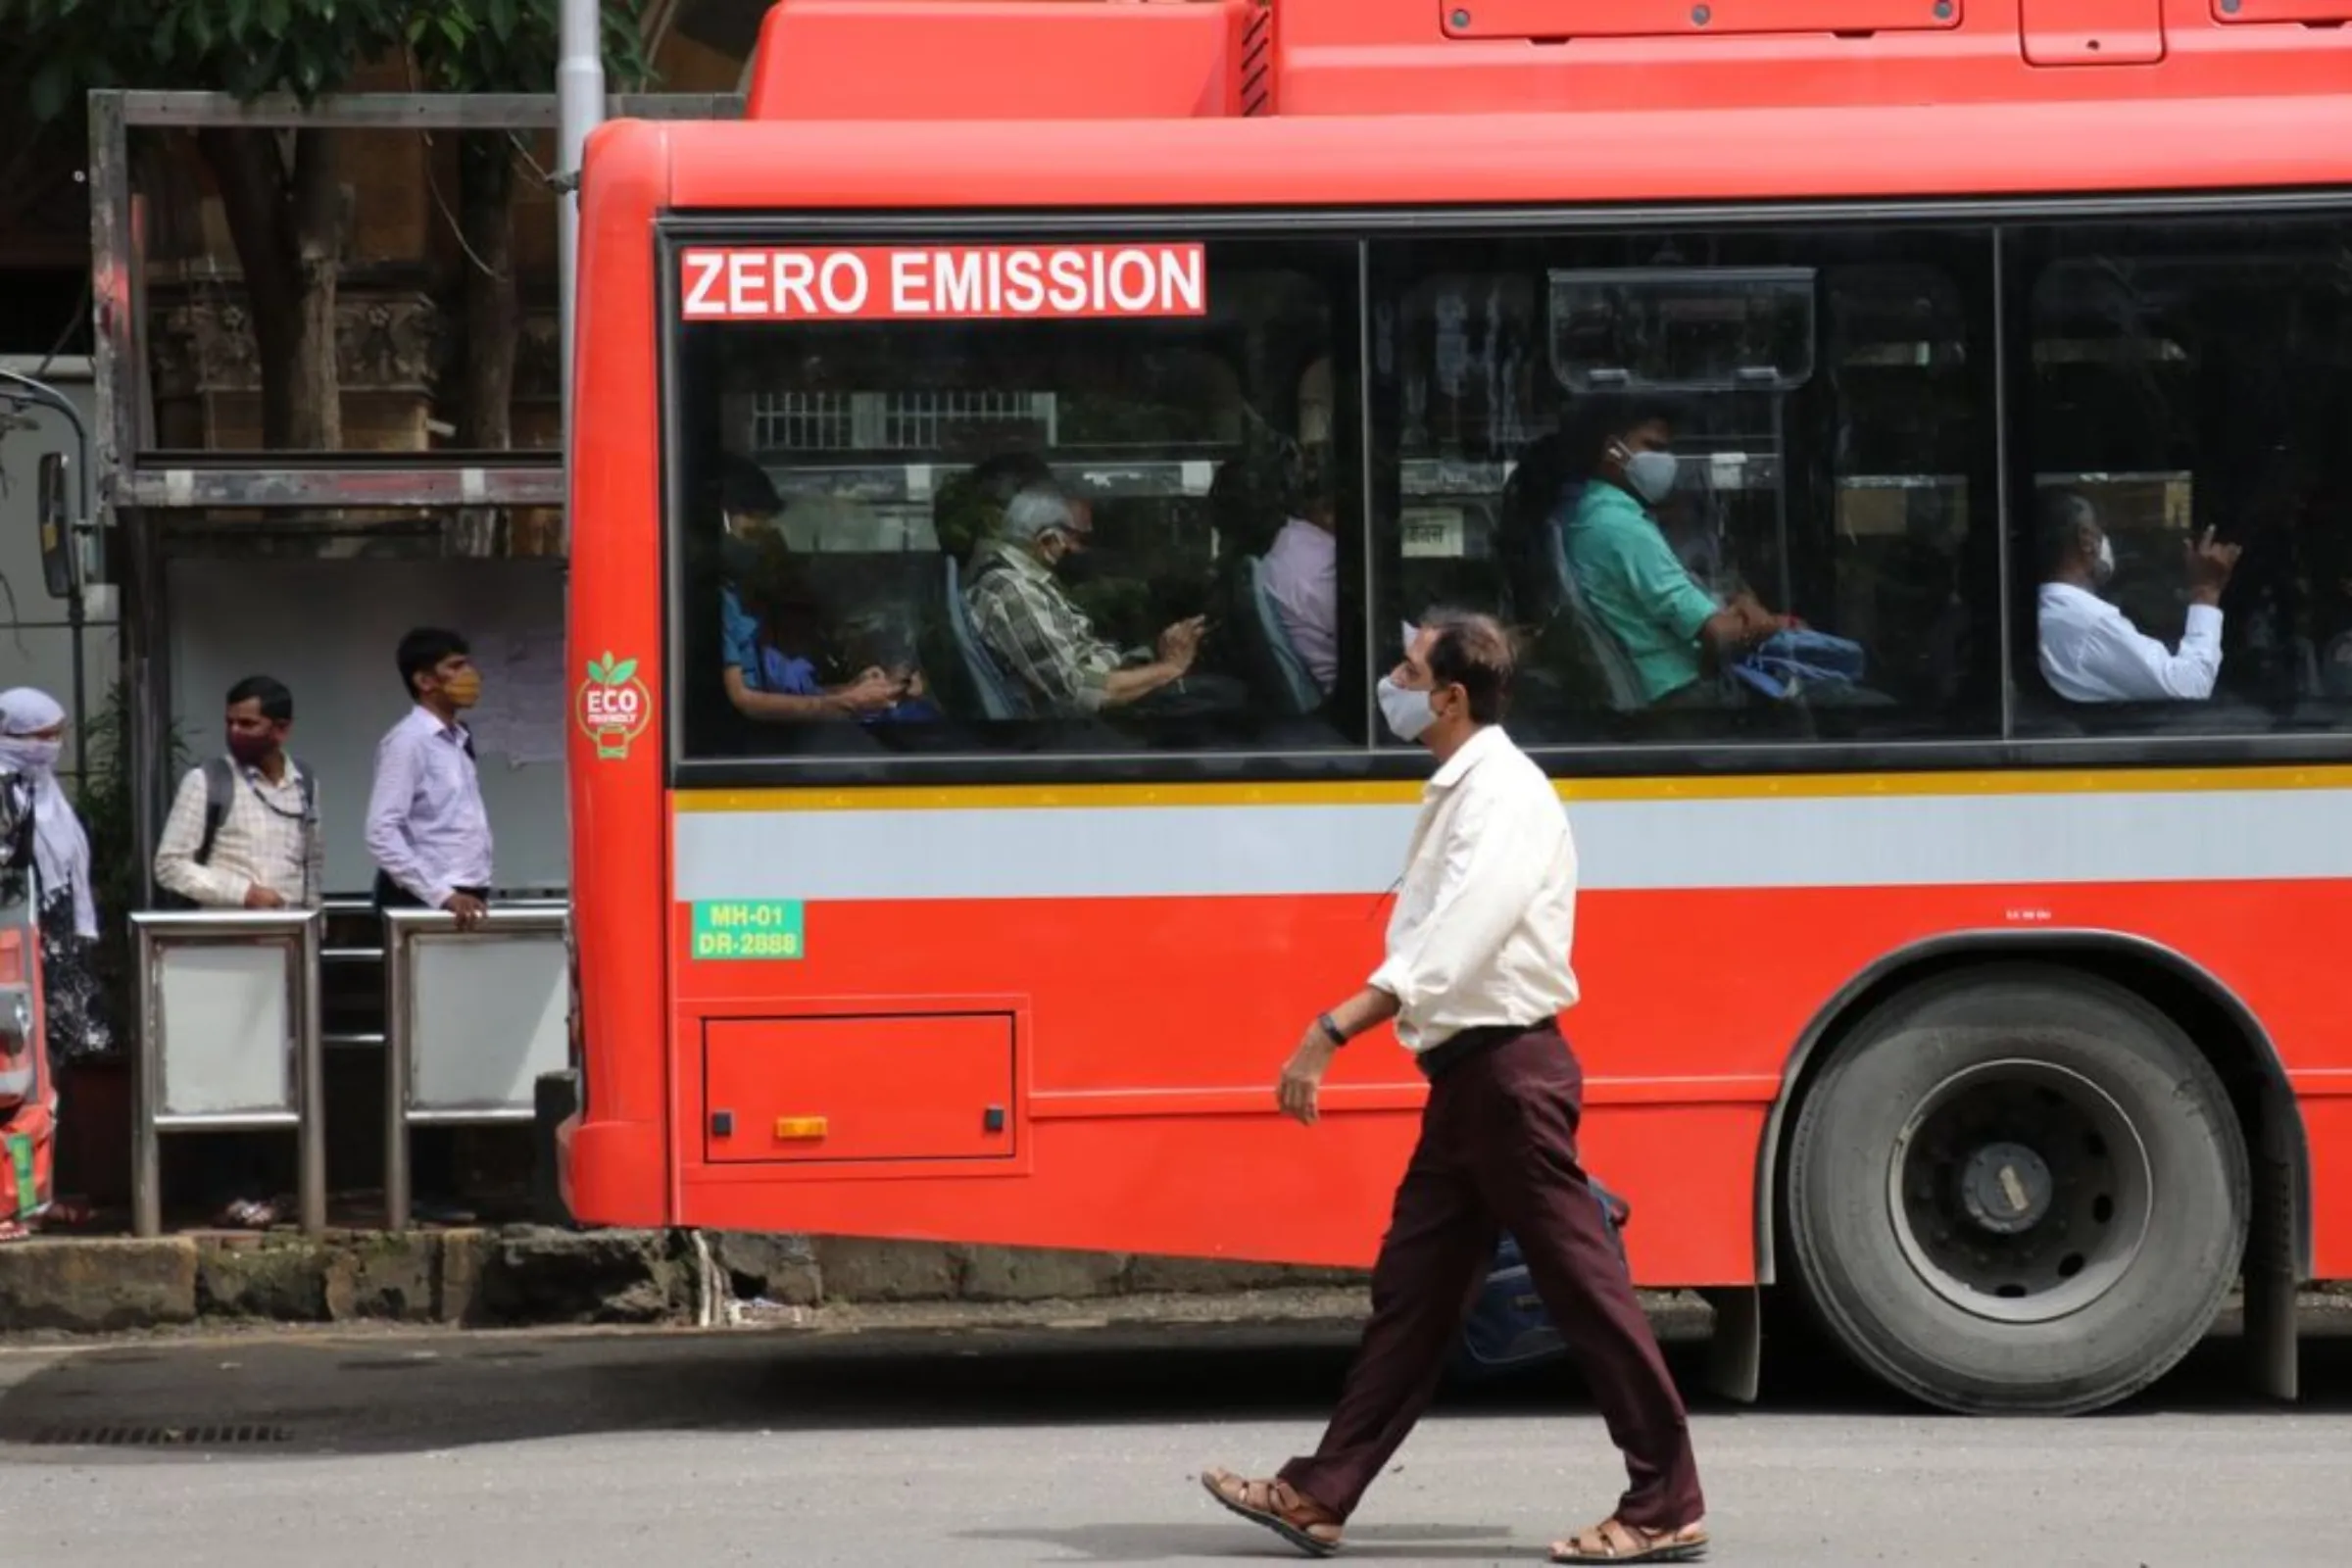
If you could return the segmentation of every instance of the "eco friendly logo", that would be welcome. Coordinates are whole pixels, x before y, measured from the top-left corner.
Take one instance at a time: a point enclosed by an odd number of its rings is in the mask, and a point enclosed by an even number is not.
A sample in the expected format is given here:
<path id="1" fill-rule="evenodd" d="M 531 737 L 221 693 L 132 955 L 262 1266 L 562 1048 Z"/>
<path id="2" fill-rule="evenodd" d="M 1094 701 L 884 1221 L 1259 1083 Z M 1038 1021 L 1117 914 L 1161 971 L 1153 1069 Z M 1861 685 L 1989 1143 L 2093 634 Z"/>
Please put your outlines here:
<path id="1" fill-rule="evenodd" d="M 633 741 L 650 723 L 651 694 L 636 674 L 637 659 L 618 660 L 608 650 L 602 658 L 588 661 L 585 680 L 579 689 L 576 710 L 581 726 L 595 744 L 598 760 L 626 759 Z"/>

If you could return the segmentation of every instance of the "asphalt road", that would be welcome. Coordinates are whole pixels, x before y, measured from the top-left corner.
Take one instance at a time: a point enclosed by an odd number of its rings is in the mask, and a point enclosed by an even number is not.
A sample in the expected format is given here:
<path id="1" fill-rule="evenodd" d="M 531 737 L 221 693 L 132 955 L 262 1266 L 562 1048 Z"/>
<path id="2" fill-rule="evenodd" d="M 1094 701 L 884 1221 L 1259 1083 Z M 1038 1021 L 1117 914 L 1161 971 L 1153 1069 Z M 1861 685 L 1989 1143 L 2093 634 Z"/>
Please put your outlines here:
<path id="1" fill-rule="evenodd" d="M 0 1352 L 0 1564 L 452 1568 L 956 1565 L 1235 1562 L 1278 1545 L 1214 1509 L 1192 1479 L 1205 1463 L 1261 1469 L 1313 1439 L 1347 1350 L 1328 1331 L 1192 1328 L 807 1338 L 767 1334 L 253 1338 Z M 2352 1338 L 2306 1341 L 2303 1405 L 2278 1411 L 2238 1393 L 2233 1346 L 2216 1343 L 2132 1407 L 2078 1421 L 1976 1421 L 1924 1414 L 1829 1366 L 1794 1368 L 1758 1408 L 1695 1407 L 1719 1563 L 2116 1568 L 2352 1562 L 2340 1504 L 2352 1476 Z M 1447 1398 L 1406 1447 L 1351 1528 L 1348 1557 L 1444 1564 L 1539 1561 L 1547 1538 L 1604 1513 L 1620 1478 L 1612 1450 L 1565 1377 Z"/>

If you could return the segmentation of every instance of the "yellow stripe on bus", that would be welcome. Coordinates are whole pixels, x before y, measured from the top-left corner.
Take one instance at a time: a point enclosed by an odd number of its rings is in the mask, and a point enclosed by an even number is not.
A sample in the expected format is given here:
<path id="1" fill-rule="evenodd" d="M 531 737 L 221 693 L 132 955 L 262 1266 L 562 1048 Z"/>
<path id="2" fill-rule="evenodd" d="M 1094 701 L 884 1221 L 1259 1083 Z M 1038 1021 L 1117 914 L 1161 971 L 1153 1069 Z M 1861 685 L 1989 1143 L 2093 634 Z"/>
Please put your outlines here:
<path id="1" fill-rule="evenodd" d="M 2256 791 L 2352 789 L 2352 765 L 2259 765 L 2239 767 L 2016 770 L 1893 773 L 1846 773 L 1556 780 L 1556 792 L 1566 802 L 1742 800 Z M 1410 805 L 1420 800 L 1421 784 L 1405 780 L 1324 783 L 1213 783 L 836 787 L 688 790 L 673 793 L 674 807 L 680 812 L 871 811 L 1139 808 L 1373 806 Z"/>

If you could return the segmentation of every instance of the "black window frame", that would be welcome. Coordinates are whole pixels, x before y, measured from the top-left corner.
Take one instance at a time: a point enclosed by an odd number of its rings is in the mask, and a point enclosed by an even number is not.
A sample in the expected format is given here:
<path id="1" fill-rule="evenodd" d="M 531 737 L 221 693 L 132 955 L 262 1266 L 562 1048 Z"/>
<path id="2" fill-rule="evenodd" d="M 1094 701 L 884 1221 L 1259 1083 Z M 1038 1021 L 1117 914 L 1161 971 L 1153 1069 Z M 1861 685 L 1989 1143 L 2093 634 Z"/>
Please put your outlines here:
<path id="1" fill-rule="evenodd" d="M 2014 585 L 2031 546 L 2019 509 L 2021 449 L 2011 422 L 2024 402 L 2017 354 L 2028 302 L 2016 299 L 2008 228 L 2078 221 L 2153 222 L 2306 218 L 2352 220 L 2352 188 L 2148 193 L 2097 197 L 1455 208 L 1105 210 L 1083 215 L 1040 209 L 936 210 L 876 215 L 835 211 L 672 212 L 656 220 L 661 514 L 663 782 L 668 789 L 1013 786 L 1107 783 L 1351 783 L 1421 778 L 1427 763 L 1415 751 L 1381 745 L 1367 682 L 1365 745 L 1312 753 L 1158 751 L 1096 756 L 956 753 L 940 756 L 695 760 L 684 755 L 685 666 L 675 607 L 684 504 L 678 251 L 692 244 L 774 245 L 978 241 L 1021 243 L 1182 237 L 1206 243 L 1281 235 L 1352 241 L 1357 255 L 1358 364 L 1366 368 L 1353 416 L 1365 583 L 1381 580 L 1371 511 L 1384 493 L 1375 471 L 1371 365 L 1371 247 L 1388 240 L 1543 234 L 1548 231 L 1983 225 L 1991 229 L 1995 401 L 1988 421 L 1997 490 L 1999 583 Z M 1529 751 L 1553 777 L 1652 777 L 2328 763 L 2352 761 L 2352 732 L 2018 736 L 2020 618 L 2013 587 L 1999 598 L 2001 710 L 1998 738 L 1530 746 Z M 1372 674 L 1379 672 L 1379 595 L 1365 594 L 1360 648 Z"/>

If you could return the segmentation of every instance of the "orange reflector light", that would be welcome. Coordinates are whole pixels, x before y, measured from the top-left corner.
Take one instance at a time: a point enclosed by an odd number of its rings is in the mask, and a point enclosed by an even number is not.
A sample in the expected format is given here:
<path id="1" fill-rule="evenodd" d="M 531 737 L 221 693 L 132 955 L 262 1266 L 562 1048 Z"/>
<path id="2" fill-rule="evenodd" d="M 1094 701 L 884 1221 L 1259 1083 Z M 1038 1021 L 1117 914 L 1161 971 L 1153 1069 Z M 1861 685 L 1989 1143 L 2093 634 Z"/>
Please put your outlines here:
<path id="1" fill-rule="evenodd" d="M 779 1117 L 774 1124 L 775 1137 L 779 1140 L 792 1141 L 821 1140 L 828 1134 L 828 1119 L 823 1116 Z"/>

